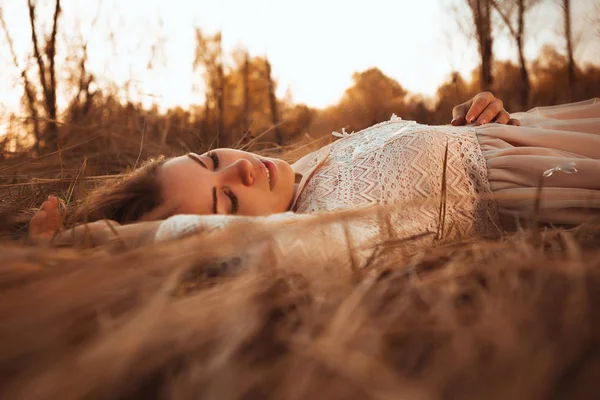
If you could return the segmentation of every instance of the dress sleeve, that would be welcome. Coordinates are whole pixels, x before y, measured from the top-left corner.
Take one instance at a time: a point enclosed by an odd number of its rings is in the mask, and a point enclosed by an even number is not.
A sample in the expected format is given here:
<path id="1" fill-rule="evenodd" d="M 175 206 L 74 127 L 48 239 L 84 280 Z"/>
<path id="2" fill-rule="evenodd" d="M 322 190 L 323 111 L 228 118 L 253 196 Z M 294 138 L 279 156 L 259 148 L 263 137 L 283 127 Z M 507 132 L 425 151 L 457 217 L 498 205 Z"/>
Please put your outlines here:
<path id="1" fill-rule="evenodd" d="M 155 236 L 155 242 L 163 242 L 195 234 L 208 237 L 232 229 L 232 234 L 238 235 L 246 243 L 232 251 L 224 250 L 217 260 L 219 265 L 227 265 L 229 260 L 235 260 L 238 268 L 264 264 L 266 259 L 270 264 L 277 265 L 279 261 L 292 260 L 294 265 L 302 265 L 320 269 L 331 269 L 343 271 L 355 271 L 367 265 L 380 248 L 380 244 L 385 244 L 391 240 L 389 234 L 382 234 L 379 229 L 381 224 L 372 218 L 358 218 L 352 215 L 335 213 L 324 215 L 287 212 L 263 217 L 208 215 L 179 215 L 171 217 L 161 223 Z M 407 228 L 404 237 L 413 231 Z M 244 228 L 236 231 L 236 225 Z"/>
<path id="2" fill-rule="evenodd" d="M 287 212 L 263 217 L 236 216 L 226 215 L 179 215 L 173 216 L 163 221 L 160 225 L 155 235 L 155 242 L 161 242 L 179 238 L 195 234 L 208 234 L 226 229 L 239 224 L 257 223 L 263 225 L 275 224 L 287 221 L 305 220 L 311 216 L 303 214 L 298 214 L 291 212 Z"/>
<path id="3" fill-rule="evenodd" d="M 163 242 L 195 234 L 206 236 L 218 235 L 220 231 L 235 230 L 236 225 L 245 226 L 243 232 L 264 233 L 257 235 L 245 235 L 244 240 L 251 240 L 243 246 L 239 246 L 232 254 L 227 249 L 214 260 L 209 260 L 219 267 L 216 269 L 228 268 L 235 264 L 237 269 L 264 264 L 268 258 L 270 265 L 278 265 L 279 261 L 293 260 L 293 265 L 302 265 L 320 269 L 340 271 L 352 271 L 364 265 L 372 249 L 363 247 L 366 232 L 357 225 L 344 219 L 312 214 L 302 214 L 288 212 L 264 217 L 225 216 L 217 215 L 200 216 L 196 215 L 179 215 L 168 218 L 161 223 L 155 236 L 155 242 Z"/>

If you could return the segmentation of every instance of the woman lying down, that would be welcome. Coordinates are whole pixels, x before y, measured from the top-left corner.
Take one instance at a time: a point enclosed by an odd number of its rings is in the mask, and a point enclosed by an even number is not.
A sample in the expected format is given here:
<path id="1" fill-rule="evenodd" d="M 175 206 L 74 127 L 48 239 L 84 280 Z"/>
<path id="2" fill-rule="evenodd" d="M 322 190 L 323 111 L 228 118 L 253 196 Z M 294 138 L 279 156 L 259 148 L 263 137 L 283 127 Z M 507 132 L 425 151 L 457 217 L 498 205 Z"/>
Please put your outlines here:
<path id="1" fill-rule="evenodd" d="M 600 212 L 600 99 L 558 106 L 536 108 L 524 113 L 509 114 L 491 93 L 480 93 L 469 101 L 456 107 L 451 125 L 429 126 L 395 117 L 359 132 L 337 134 L 340 139 L 308 155 L 291 165 L 281 160 L 226 148 L 172 158 L 151 160 L 137 170 L 96 190 L 76 213 L 79 222 L 93 222 L 64 230 L 57 199 L 51 196 L 30 222 L 30 237 L 37 241 L 51 240 L 57 244 L 69 244 L 87 235 L 97 244 L 118 238 L 131 246 L 167 241 L 200 232 L 208 233 L 238 224 L 255 226 L 287 226 L 309 222 L 320 215 L 342 210 L 359 210 L 381 206 L 376 211 L 360 213 L 360 217 L 317 227 L 308 238 L 276 234 L 275 240 L 283 250 L 289 250 L 290 246 L 310 257 L 318 253 L 326 256 L 346 251 L 349 238 L 358 246 L 369 248 L 384 234 L 399 239 L 418 237 L 421 243 L 432 243 L 440 238 L 453 239 L 476 235 L 480 236 L 497 235 L 502 230 L 514 228 L 519 220 L 535 219 L 543 223 L 577 225 Z"/>

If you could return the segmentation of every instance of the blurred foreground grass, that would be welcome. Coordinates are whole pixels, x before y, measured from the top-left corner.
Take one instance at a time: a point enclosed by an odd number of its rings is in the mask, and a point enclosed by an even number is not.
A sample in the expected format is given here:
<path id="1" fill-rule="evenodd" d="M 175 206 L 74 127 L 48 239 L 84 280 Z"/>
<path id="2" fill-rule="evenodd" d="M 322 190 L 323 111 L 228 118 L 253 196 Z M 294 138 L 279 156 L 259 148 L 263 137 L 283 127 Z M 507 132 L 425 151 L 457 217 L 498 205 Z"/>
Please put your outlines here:
<path id="1" fill-rule="evenodd" d="M 153 155 L 177 155 L 179 150 L 148 141 L 141 148 L 139 139 L 106 134 L 68 144 L 58 153 L 33 159 L 29 154 L 7 154 L 0 166 L 0 221 L 0 398 L 45 399 L 203 398 L 232 399 L 398 399 L 479 398 L 496 399 L 596 398 L 600 369 L 600 225 L 591 223 L 574 230 L 532 228 L 492 241 L 480 240 L 446 243 L 416 251 L 414 256 L 376 259 L 366 270 L 350 271 L 333 264 L 320 269 L 288 258 L 260 262 L 236 272 L 219 267 L 218 260 L 236 255 L 255 245 L 234 232 L 209 240 L 197 237 L 135 249 L 48 249 L 28 246 L 24 240 L 27 220 L 48 194 L 57 194 L 71 204 L 97 184 Z M 297 152 L 310 150 L 297 145 Z"/>

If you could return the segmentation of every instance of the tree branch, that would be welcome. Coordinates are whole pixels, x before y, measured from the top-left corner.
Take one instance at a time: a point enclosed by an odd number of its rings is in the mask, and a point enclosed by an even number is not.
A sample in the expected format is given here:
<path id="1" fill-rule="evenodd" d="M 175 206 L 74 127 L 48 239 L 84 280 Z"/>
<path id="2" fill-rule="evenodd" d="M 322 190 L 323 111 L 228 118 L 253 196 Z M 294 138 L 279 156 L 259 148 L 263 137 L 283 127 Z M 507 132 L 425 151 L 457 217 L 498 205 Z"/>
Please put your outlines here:
<path id="1" fill-rule="evenodd" d="M 502 10 L 499 6 L 497 1 L 495 0 L 490 0 L 493 7 L 498 13 L 501 17 L 505 24 L 509 30 L 510 34 L 516 39 L 517 39 L 518 35 L 513 26 L 507 13 Z"/>
<path id="2" fill-rule="evenodd" d="M 47 98 L 47 90 L 48 90 L 45 77 L 45 65 L 39 49 L 38 41 L 37 36 L 35 24 L 35 7 L 34 0 L 28 0 L 29 14 L 30 23 L 31 27 L 32 43 L 35 57 L 38 65 L 40 81 L 45 98 Z"/>
<path id="3" fill-rule="evenodd" d="M 58 17 L 61 11 L 60 0 L 56 0 L 55 10 L 53 18 L 53 25 L 49 43 L 47 45 L 47 49 L 46 53 L 49 60 L 50 66 L 49 64 L 50 85 L 51 94 L 55 101 L 56 86 L 55 67 L 56 43 Z"/>

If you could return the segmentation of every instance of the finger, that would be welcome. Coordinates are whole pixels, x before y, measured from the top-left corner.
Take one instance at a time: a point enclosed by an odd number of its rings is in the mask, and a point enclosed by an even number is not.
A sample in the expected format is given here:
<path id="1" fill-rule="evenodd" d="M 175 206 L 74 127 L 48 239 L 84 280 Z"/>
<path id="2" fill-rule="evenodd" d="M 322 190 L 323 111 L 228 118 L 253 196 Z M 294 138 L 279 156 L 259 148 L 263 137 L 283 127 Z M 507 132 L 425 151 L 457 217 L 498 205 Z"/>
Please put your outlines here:
<path id="1" fill-rule="evenodd" d="M 53 208 L 53 203 L 51 201 L 47 200 L 48 201 L 43 202 L 40 208 L 40 210 L 47 211 Z"/>
<path id="2" fill-rule="evenodd" d="M 496 99 L 496 100 L 490 103 L 477 119 L 477 125 L 483 125 L 493 120 L 503 109 L 503 105 L 501 100 Z"/>
<path id="3" fill-rule="evenodd" d="M 479 94 L 474 98 L 473 103 L 467 113 L 467 122 L 470 123 L 474 122 L 486 108 L 495 98 L 492 94 L 488 92 L 484 92 Z"/>
<path id="4" fill-rule="evenodd" d="M 48 197 L 48 201 L 52 203 L 52 204 L 57 206 L 58 204 L 58 198 L 52 195 L 49 195 Z"/>
<path id="5" fill-rule="evenodd" d="M 462 116 L 454 117 L 455 118 L 451 121 L 451 125 L 455 126 L 459 126 L 466 125 L 466 118 L 463 114 Z"/>
<path id="6" fill-rule="evenodd" d="M 47 214 L 49 214 L 44 210 L 40 210 L 35 213 L 35 214 L 31 219 L 29 223 L 30 226 L 34 223 L 45 220 L 47 218 Z"/>
<path id="7" fill-rule="evenodd" d="M 62 223 L 62 219 L 60 213 L 59 214 L 56 210 L 55 212 L 49 213 L 48 218 L 49 216 L 49 222 L 54 229 L 55 227 L 55 230 L 59 230 L 58 229 Z"/>
<path id="8" fill-rule="evenodd" d="M 510 115 L 507 111 L 503 110 L 497 115 L 497 116 L 494 121 L 495 123 L 502 124 L 506 124 L 508 123 L 510 119 Z"/>
<path id="9" fill-rule="evenodd" d="M 462 125 L 466 124 L 466 114 L 470 106 L 472 101 L 469 101 L 454 107 L 452 111 L 452 115 L 453 119 L 452 118 L 451 124 L 455 126 Z"/>
<path id="10" fill-rule="evenodd" d="M 519 120 L 517 119 L 512 119 L 512 118 L 508 121 L 508 125 L 521 126 L 521 124 Z"/>

